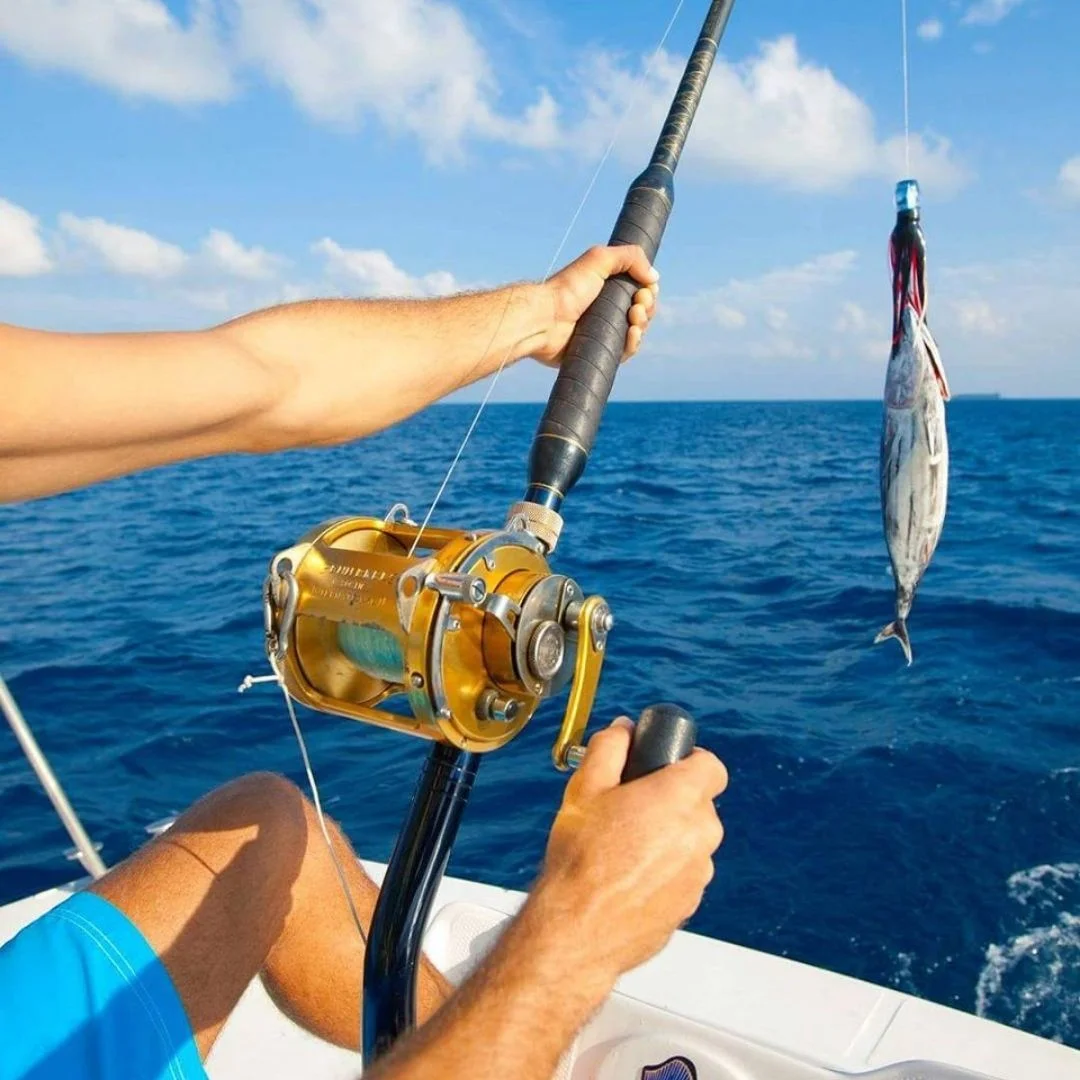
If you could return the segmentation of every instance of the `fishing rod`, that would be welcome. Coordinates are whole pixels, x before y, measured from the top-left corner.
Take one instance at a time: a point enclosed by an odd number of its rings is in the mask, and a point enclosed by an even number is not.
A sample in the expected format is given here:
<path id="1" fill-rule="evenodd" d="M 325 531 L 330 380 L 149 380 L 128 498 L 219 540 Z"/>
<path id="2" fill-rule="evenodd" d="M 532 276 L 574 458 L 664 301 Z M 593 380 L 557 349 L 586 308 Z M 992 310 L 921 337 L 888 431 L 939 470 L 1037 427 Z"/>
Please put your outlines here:
<path id="1" fill-rule="evenodd" d="M 598 299 L 578 322 L 534 441 L 529 462 L 529 485 L 524 501 L 516 507 L 553 547 L 562 523 L 554 519 L 563 501 L 584 471 L 623 352 L 627 316 L 638 285 L 626 274 L 607 281 Z M 669 111 L 648 167 L 631 185 L 611 237 L 612 244 L 639 244 L 651 261 L 655 259 L 674 201 L 674 176 L 735 0 L 713 0 Z"/>
<path id="2" fill-rule="evenodd" d="M 551 754 L 556 768 L 566 770 L 579 765 L 613 619 L 608 603 L 548 565 L 563 526 L 560 508 L 587 463 L 624 349 L 628 313 L 639 285 L 626 275 L 610 279 L 576 327 L 531 447 L 526 492 L 498 531 L 468 531 L 417 525 L 400 503 L 383 518 L 347 517 L 320 525 L 272 559 L 264 590 L 267 650 L 288 695 L 311 708 L 434 741 L 386 871 L 366 947 L 363 993 L 363 1055 L 369 1065 L 413 1026 L 422 934 L 483 755 L 508 743 L 525 727 L 542 701 L 571 688 Z M 612 244 L 639 244 L 654 261 L 673 206 L 675 172 L 735 0 L 712 0 L 648 166 L 630 185 L 612 234 Z M 672 704 L 647 708 L 638 722 L 624 781 L 679 759 L 692 750 L 695 726 L 687 713 Z M 403 697 L 409 708 L 395 711 L 387 703 Z"/>

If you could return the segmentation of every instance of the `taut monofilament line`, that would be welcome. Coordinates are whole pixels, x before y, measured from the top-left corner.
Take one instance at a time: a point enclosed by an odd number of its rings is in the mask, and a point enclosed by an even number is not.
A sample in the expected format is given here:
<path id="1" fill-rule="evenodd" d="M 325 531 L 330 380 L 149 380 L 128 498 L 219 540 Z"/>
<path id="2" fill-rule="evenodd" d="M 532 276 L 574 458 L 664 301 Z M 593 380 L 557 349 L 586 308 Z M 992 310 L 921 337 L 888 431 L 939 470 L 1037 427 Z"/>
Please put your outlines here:
<path id="1" fill-rule="evenodd" d="M 907 0 L 901 0 L 901 42 L 902 64 L 903 103 L 905 159 L 905 171 L 910 175 L 911 170 L 910 155 L 910 95 L 908 35 Z"/>

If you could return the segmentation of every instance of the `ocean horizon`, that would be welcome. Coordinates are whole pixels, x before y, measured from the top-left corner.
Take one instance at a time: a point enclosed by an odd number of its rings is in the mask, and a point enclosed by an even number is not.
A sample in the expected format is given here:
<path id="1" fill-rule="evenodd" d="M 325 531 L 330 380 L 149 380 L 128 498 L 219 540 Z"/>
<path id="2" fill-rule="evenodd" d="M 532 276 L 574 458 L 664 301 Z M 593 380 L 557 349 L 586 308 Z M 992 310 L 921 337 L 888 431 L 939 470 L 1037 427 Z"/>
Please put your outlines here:
<path id="1" fill-rule="evenodd" d="M 881 408 L 881 397 L 841 397 L 819 398 L 804 397 L 748 398 L 710 398 L 706 397 L 688 398 L 641 398 L 613 396 L 608 405 L 613 408 L 622 405 L 652 405 L 777 404 L 875 404 Z M 955 392 L 949 403 L 964 402 L 990 403 L 995 402 L 1080 402 L 1080 395 L 1019 397 L 993 391 L 980 392 Z M 485 407 L 542 405 L 547 402 L 545 397 L 515 399 L 491 399 Z M 482 394 L 477 393 L 476 398 L 463 399 L 461 395 L 466 392 L 459 391 L 449 399 L 435 403 L 432 407 L 457 407 L 470 403 L 479 404 Z"/>

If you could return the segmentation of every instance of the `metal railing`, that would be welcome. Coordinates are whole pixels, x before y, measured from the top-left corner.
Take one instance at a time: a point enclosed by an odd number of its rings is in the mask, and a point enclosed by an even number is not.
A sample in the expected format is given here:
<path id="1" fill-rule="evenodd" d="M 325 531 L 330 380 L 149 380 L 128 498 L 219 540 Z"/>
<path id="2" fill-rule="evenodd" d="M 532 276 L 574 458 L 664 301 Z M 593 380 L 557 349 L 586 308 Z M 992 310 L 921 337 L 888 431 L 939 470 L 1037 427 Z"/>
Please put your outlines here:
<path id="1" fill-rule="evenodd" d="M 75 846 L 74 856 L 88 873 L 96 879 L 104 875 L 107 869 L 96 848 L 85 831 L 8 687 L 4 679 L 0 675 L 0 707 L 33 770 Z"/>

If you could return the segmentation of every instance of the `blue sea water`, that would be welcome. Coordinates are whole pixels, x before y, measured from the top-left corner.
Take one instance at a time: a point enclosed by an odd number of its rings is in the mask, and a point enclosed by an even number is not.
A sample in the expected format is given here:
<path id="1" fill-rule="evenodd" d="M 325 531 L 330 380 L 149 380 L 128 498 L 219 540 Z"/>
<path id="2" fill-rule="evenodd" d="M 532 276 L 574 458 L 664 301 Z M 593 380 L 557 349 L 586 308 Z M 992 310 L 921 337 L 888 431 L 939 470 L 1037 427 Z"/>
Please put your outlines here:
<path id="1" fill-rule="evenodd" d="M 891 613 L 892 585 L 879 520 L 876 468 L 880 407 L 872 403 L 613 405 L 585 479 L 570 499 L 558 567 L 610 600 L 617 617 L 596 720 L 675 698 L 698 714 L 704 742 L 728 761 L 732 783 L 721 803 L 727 830 L 716 877 L 692 929 L 876 981 L 1080 1046 L 1080 402 L 954 402 L 949 414 L 953 459 L 949 520 L 910 620 L 916 663 L 907 669 L 895 644 L 870 644 Z M 143 827 L 242 771 L 272 768 L 299 778 L 297 753 L 280 696 L 271 688 L 237 696 L 242 676 L 263 670 L 260 589 L 268 557 L 326 517 L 380 512 L 401 498 L 423 511 L 469 418 L 468 409 L 443 406 L 357 447 L 191 463 L 0 511 L 0 666 L 106 860 L 117 860 L 144 840 Z M 548 763 L 559 708 L 549 704 L 517 741 L 484 763 L 450 871 L 513 887 L 529 885 L 564 781 Z M 404 737 L 306 713 L 305 722 L 324 797 L 366 857 L 387 858 L 426 747 Z M 66 838 L 13 741 L 0 729 L 0 902 L 71 878 Z M 436 519 L 460 527 L 495 527 L 522 488 L 523 462 L 540 406 L 499 406 L 486 413 Z"/>

